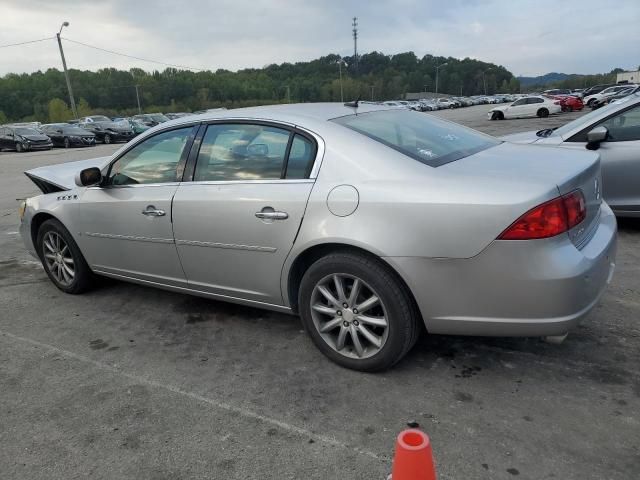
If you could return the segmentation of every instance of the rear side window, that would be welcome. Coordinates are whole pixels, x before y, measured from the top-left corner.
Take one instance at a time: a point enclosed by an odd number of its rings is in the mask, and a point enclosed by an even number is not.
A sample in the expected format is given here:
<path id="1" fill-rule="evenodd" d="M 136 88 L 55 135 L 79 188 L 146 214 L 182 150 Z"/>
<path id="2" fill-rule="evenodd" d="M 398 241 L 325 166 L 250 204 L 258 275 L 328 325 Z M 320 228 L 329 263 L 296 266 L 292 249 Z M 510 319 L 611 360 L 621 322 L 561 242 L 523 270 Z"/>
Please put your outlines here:
<path id="1" fill-rule="evenodd" d="M 366 113 L 341 117 L 331 120 L 383 144 L 427 165 L 435 167 L 460 159 L 499 144 L 499 140 L 453 123 L 440 120 L 435 117 L 423 113 L 406 110 L 393 110 Z"/>
<path id="2" fill-rule="evenodd" d="M 288 159 L 285 178 L 290 179 L 302 179 L 307 178 L 313 165 L 316 151 L 315 144 L 310 140 L 298 134 L 296 134 L 293 139 Z"/>

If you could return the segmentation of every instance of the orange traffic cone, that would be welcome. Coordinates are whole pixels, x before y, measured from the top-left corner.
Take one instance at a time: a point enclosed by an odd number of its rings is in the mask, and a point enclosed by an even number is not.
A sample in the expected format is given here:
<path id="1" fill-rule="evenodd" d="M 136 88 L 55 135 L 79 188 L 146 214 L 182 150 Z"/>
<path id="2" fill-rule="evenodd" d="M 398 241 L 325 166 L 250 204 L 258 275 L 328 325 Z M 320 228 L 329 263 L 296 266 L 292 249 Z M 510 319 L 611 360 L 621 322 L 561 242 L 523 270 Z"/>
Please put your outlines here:
<path id="1" fill-rule="evenodd" d="M 396 442 L 396 447 L 391 476 L 393 480 L 436 480 L 435 466 L 429 437 L 423 432 L 417 429 L 408 429 L 401 432 L 398 436 Z"/>

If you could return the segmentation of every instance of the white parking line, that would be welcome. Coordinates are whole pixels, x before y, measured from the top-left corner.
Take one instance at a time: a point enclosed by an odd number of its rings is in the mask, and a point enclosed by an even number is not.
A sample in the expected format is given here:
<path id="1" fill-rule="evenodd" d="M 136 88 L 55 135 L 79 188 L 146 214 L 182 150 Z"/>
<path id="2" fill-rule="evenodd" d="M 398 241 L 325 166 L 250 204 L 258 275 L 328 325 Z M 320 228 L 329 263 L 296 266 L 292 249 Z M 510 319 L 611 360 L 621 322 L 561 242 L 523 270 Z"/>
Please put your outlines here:
<path id="1" fill-rule="evenodd" d="M 138 375 L 126 372 L 115 366 L 107 364 L 73 352 L 31 339 L 0 330 L 0 336 L 4 337 L 47 350 L 53 353 L 91 365 L 97 368 L 154 388 L 165 390 L 209 405 L 215 408 L 236 413 L 243 417 L 257 420 L 277 427 L 288 432 L 309 438 L 322 443 L 345 450 L 352 450 L 357 453 L 383 462 L 388 463 L 391 459 L 371 451 L 347 444 L 327 435 L 319 434 L 298 426 L 260 414 L 248 409 L 231 405 L 221 401 L 184 390 L 172 385 L 166 384 Z"/>

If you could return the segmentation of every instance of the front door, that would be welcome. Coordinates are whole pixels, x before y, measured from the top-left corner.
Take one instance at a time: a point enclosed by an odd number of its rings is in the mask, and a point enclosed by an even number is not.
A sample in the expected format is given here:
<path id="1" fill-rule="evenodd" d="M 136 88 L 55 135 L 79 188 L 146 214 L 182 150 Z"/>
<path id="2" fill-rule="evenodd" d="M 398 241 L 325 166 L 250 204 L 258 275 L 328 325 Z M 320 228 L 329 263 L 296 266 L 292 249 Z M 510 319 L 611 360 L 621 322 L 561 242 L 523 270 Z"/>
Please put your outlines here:
<path id="1" fill-rule="evenodd" d="M 159 133 L 147 138 L 119 157 L 110 167 L 102 186 L 87 188 L 81 198 L 78 206 L 80 246 L 89 264 L 95 271 L 173 285 L 184 285 L 186 280 L 180 264 L 174 242 L 171 211 L 173 198 L 178 187 L 178 182 L 191 140 L 192 127 L 185 127 Z"/>
<path id="2" fill-rule="evenodd" d="M 284 262 L 292 246 L 301 223 L 313 182 L 309 175 L 317 150 L 315 140 L 289 128 L 270 124 L 218 124 L 209 125 L 202 141 L 195 168 L 193 182 L 181 183 L 174 200 L 174 233 L 179 254 L 190 288 L 220 295 L 278 305 L 283 303 L 280 285 L 280 277 Z"/>

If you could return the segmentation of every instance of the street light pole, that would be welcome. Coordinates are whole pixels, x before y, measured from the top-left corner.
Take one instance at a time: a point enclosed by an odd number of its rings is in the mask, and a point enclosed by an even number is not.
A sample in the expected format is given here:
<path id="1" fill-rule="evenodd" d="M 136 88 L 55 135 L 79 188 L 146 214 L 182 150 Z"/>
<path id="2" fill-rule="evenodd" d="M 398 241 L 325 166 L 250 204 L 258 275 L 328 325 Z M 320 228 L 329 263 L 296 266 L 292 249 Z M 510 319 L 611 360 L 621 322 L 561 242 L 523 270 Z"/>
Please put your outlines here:
<path id="1" fill-rule="evenodd" d="M 484 91 L 485 97 L 487 94 L 487 88 L 486 83 L 485 72 L 492 70 L 490 69 L 492 68 L 488 68 L 488 69 L 482 71 L 483 79 Z"/>
<path id="2" fill-rule="evenodd" d="M 371 91 L 371 100 L 373 103 L 374 99 L 374 91 L 375 85 L 370 85 Z"/>
<path id="3" fill-rule="evenodd" d="M 140 102 L 139 93 L 139 85 L 135 85 L 136 94 L 137 102 L 139 113 L 140 114 L 142 114 Z"/>
<path id="4" fill-rule="evenodd" d="M 61 32 L 64 27 L 69 26 L 69 22 L 65 21 L 61 26 L 59 31 L 56 35 L 58 43 L 62 61 L 65 77 L 69 95 L 71 108 L 73 113 L 74 117 L 77 118 L 77 112 L 74 97 L 70 80 L 68 72 L 67 67 L 60 36 Z"/>
<path id="5" fill-rule="evenodd" d="M 448 63 L 447 61 L 446 63 L 436 66 L 436 76 L 435 93 L 437 97 L 438 91 L 439 73 L 439 69 L 442 67 L 446 66 Z"/>

